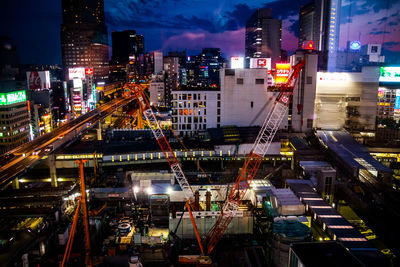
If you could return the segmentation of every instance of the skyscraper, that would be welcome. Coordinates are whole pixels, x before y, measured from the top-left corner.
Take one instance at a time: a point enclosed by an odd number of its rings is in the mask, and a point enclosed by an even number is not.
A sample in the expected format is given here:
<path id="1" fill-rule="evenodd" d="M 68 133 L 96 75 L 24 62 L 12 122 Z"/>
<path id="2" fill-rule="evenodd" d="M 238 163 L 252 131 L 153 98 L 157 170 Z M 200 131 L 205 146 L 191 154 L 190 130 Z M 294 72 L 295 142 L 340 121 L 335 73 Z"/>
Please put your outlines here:
<path id="1" fill-rule="evenodd" d="M 107 28 L 104 21 L 104 0 L 88 0 L 84 1 L 78 0 L 62 0 L 63 22 L 61 26 L 61 36 L 62 58 L 65 75 L 69 68 L 83 67 L 93 69 L 93 76 L 95 80 L 103 80 L 108 78 L 109 71 L 108 66 L 109 57 L 108 52 L 108 43 Z"/>
<path id="2" fill-rule="evenodd" d="M 245 53 L 246 59 L 246 66 L 249 67 L 250 58 L 272 58 L 272 66 L 275 66 L 275 63 L 280 61 L 281 55 L 281 40 L 282 24 L 281 20 L 272 18 L 271 14 L 271 10 L 261 9 L 257 9 L 255 13 L 246 21 Z"/>
<path id="3" fill-rule="evenodd" d="M 299 48 L 302 48 L 303 42 L 309 41 L 313 41 L 315 50 L 321 51 L 324 58 L 323 68 L 331 71 L 335 71 L 340 31 L 340 18 L 341 0 L 315 0 L 300 8 L 299 21 Z"/>
<path id="4" fill-rule="evenodd" d="M 133 55 L 137 57 L 144 52 L 144 39 L 143 35 L 137 35 L 135 30 L 127 30 L 119 32 L 115 31 L 111 32 L 112 38 L 112 61 L 120 63 L 127 63 L 129 60 L 129 56 Z"/>

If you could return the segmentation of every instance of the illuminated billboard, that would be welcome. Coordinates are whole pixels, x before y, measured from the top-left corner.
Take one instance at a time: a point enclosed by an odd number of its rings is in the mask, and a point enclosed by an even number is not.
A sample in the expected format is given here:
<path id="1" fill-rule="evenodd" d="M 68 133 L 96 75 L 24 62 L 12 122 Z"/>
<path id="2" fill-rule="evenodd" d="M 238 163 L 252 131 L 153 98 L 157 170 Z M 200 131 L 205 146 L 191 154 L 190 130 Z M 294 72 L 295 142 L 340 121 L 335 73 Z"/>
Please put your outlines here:
<path id="1" fill-rule="evenodd" d="M 93 75 L 93 68 L 85 68 L 85 74 L 88 75 Z"/>
<path id="2" fill-rule="evenodd" d="M 271 58 L 250 58 L 250 68 L 268 68 L 266 69 L 271 70 Z"/>
<path id="3" fill-rule="evenodd" d="M 394 109 L 398 111 L 399 109 L 400 111 L 400 90 L 396 90 L 396 94 L 395 103 Z"/>
<path id="4" fill-rule="evenodd" d="M 289 76 L 290 70 L 290 63 L 276 63 L 275 82 L 275 84 L 279 84 L 287 82 Z"/>
<path id="5" fill-rule="evenodd" d="M 244 68 L 244 59 L 243 57 L 239 57 L 235 56 L 236 57 L 231 57 L 231 68 L 233 69 Z"/>
<path id="6" fill-rule="evenodd" d="M 50 87 L 50 76 L 49 71 L 28 71 L 27 73 L 26 71 L 28 89 L 31 90 L 38 90 L 49 89 Z"/>
<path id="7" fill-rule="evenodd" d="M 8 105 L 26 101 L 26 93 L 23 89 L 22 91 L 18 91 L 7 93 L 0 93 L 0 105 Z"/>
<path id="8" fill-rule="evenodd" d="M 69 80 L 78 79 L 84 79 L 85 77 L 85 68 L 81 67 L 76 67 L 78 68 L 69 68 L 68 70 L 69 76 Z"/>
<path id="9" fill-rule="evenodd" d="M 82 80 L 80 79 L 73 79 L 73 87 L 74 89 L 77 88 L 81 89 L 83 86 Z"/>
<path id="10" fill-rule="evenodd" d="M 382 82 L 400 82 L 400 67 L 381 67 L 380 70 L 380 74 L 379 81 Z"/>
<path id="11" fill-rule="evenodd" d="M 381 98 L 384 96 L 384 89 L 383 88 L 379 88 L 378 91 L 378 97 Z"/>

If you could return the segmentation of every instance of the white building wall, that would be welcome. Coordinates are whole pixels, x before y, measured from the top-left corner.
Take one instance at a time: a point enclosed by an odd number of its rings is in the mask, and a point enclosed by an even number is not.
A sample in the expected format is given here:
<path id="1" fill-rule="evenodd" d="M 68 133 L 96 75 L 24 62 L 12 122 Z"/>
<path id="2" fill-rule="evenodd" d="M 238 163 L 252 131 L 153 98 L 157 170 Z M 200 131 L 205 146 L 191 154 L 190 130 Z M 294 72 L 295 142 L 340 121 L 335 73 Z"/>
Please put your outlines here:
<path id="1" fill-rule="evenodd" d="M 149 88 L 150 94 L 150 101 L 153 105 L 158 106 L 165 106 L 165 93 L 164 95 L 165 90 L 165 86 L 164 82 L 152 81 L 151 80 Z"/>
<path id="2" fill-rule="evenodd" d="M 322 129 L 338 129 L 347 128 L 359 130 L 374 130 L 376 117 L 377 94 L 379 86 L 379 67 L 364 67 L 360 73 L 335 72 L 331 73 L 318 72 L 317 77 L 317 90 L 315 104 L 315 116 L 314 127 Z"/>
<path id="3" fill-rule="evenodd" d="M 172 120 L 173 130 L 179 135 L 183 135 L 192 136 L 201 131 L 204 131 L 208 128 L 213 128 L 220 127 L 221 115 L 221 91 L 172 91 Z"/>
<path id="4" fill-rule="evenodd" d="M 298 60 L 305 59 L 305 66 L 300 74 L 297 82 L 293 92 L 292 105 L 292 113 L 289 117 L 291 120 L 291 127 L 294 132 L 309 132 L 313 129 L 314 111 L 314 105 L 316 93 L 317 76 L 318 60 L 318 54 L 310 54 L 306 52 L 302 51 L 297 51 L 296 54 L 291 57 L 291 62 L 293 66 L 300 61 Z"/>
<path id="5" fill-rule="evenodd" d="M 268 92 L 267 87 L 268 80 L 267 69 L 220 69 L 220 78 L 222 98 L 222 109 L 221 126 L 253 126 L 257 125 L 261 126 L 268 115 L 272 107 L 277 94 L 278 93 Z M 284 118 L 280 128 L 287 128 L 287 118 Z M 256 84 L 256 79 L 263 80 L 263 83 Z M 230 72 L 234 75 L 229 75 Z"/>

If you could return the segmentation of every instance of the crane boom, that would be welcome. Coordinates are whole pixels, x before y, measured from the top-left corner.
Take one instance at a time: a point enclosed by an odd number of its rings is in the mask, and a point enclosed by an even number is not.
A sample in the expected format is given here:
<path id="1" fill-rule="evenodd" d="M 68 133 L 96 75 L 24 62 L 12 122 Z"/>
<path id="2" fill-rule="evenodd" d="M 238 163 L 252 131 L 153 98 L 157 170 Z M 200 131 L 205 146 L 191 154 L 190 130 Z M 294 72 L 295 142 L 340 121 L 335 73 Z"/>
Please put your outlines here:
<path id="1" fill-rule="evenodd" d="M 210 254 L 217 244 L 228 227 L 233 217 L 233 213 L 237 210 L 258 170 L 259 167 L 285 115 L 288 110 L 289 105 L 295 84 L 302 68 L 304 67 L 305 61 L 301 59 L 293 68 L 288 80 L 285 84 L 280 85 L 280 91 L 274 103 L 272 110 L 267 117 L 254 143 L 251 151 L 246 158 L 244 165 L 228 195 L 227 199 L 223 206 L 221 214 L 213 228 L 208 232 L 207 237 L 208 245 L 207 250 L 207 254 Z"/>
<path id="2" fill-rule="evenodd" d="M 189 213 L 199 246 L 201 250 L 202 254 L 204 254 L 203 247 L 199 233 L 193 216 L 192 211 L 194 207 L 194 194 L 192 189 L 168 141 L 165 136 L 159 123 L 140 85 L 136 84 L 128 84 L 134 95 L 138 101 L 143 111 L 143 113 L 151 129 L 153 134 L 159 145 L 172 171 L 184 194 L 186 202 L 186 206 Z"/>

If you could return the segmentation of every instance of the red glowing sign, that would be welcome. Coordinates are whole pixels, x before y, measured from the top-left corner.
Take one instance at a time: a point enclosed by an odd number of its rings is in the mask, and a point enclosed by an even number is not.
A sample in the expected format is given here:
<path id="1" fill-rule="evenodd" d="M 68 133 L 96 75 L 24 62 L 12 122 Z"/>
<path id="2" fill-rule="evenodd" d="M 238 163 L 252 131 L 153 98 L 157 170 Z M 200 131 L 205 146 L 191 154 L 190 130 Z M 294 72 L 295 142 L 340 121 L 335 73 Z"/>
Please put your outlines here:
<path id="1" fill-rule="evenodd" d="M 275 83 L 278 84 L 287 82 L 289 76 L 290 70 L 290 63 L 276 63 L 276 64 Z"/>
<path id="2" fill-rule="evenodd" d="M 303 49 L 309 50 L 313 50 L 314 48 L 314 44 L 313 40 L 309 40 L 309 41 L 304 42 L 302 46 Z"/>
<path id="3" fill-rule="evenodd" d="M 85 68 L 85 74 L 88 75 L 93 75 L 93 68 Z"/>

